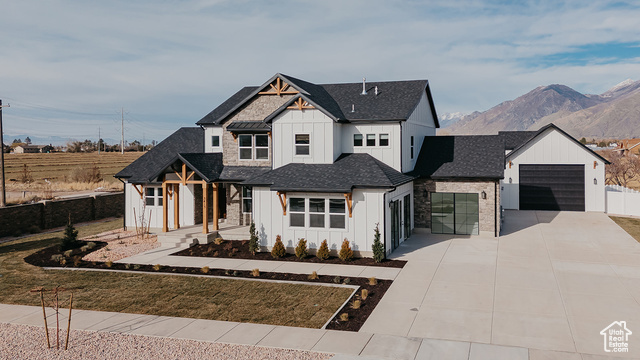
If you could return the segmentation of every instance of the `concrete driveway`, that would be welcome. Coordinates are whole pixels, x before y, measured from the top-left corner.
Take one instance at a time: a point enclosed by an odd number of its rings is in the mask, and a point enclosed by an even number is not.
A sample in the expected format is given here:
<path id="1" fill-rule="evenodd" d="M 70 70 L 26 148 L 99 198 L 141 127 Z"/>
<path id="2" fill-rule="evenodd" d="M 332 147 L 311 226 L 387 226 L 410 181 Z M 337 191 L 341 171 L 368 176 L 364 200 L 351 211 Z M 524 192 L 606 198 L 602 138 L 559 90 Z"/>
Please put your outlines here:
<path id="1" fill-rule="evenodd" d="M 369 333 L 476 342 L 566 352 L 627 357 L 640 357 L 640 245 L 603 213 L 508 211 L 505 215 L 503 234 L 499 239 L 487 237 L 459 237 L 424 234 L 416 234 L 396 251 L 392 257 L 409 261 L 361 330 Z M 628 329 L 634 333 L 629 338 L 629 354 L 605 353 L 601 331 L 615 321 L 626 321 Z M 557 353 L 559 358 L 570 358 L 569 354 Z"/>

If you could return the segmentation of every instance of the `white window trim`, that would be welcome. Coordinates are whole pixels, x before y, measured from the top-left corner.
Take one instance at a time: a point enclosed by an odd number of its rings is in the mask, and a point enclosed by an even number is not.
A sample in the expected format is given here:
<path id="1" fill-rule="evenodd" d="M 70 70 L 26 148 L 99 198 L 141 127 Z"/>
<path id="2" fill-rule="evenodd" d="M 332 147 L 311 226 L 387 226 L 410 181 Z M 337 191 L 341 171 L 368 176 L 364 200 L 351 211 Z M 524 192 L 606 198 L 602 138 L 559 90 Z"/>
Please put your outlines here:
<path id="1" fill-rule="evenodd" d="M 365 141 L 365 135 L 361 133 L 354 133 L 352 139 L 352 146 L 355 148 L 362 148 L 366 146 Z M 362 136 L 362 140 L 361 138 L 362 144 L 360 145 L 355 145 L 355 136 L 358 135 Z"/>
<path id="2" fill-rule="evenodd" d="M 378 144 L 377 138 L 378 140 L 378 134 L 376 133 L 367 133 L 364 137 L 364 147 L 373 148 L 377 147 L 377 142 Z M 369 135 L 373 135 L 374 137 L 374 145 L 368 145 L 368 139 Z"/>
<path id="3" fill-rule="evenodd" d="M 307 132 L 308 133 L 294 133 L 293 138 L 293 147 L 294 145 L 293 153 L 294 157 L 307 158 L 312 157 L 312 146 L 311 148 L 312 140 L 312 134 Z M 309 148 L 309 154 L 307 155 L 300 155 L 296 153 L 297 149 L 296 139 L 296 135 L 308 135 L 309 137 L 309 144 L 307 145 Z M 300 145 L 304 147 L 304 144 Z"/>
<path id="4" fill-rule="evenodd" d="M 336 232 L 349 232 L 349 220 L 346 200 L 345 203 L 345 210 L 344 214 L 345 220 L 345 228 L 330 228 L 330 217 L 333 213 L 330 213 L 330 204 L 329 200 L 333 199 L 338 200 L 345 200 L 344 197 L 340 197 L 335 195 L 315 195 L 312 194 L 308 195 L 291 195 L 290 198 L 303 198 L 305 205 L 305 212 L 292 212 L 288 205 L 286 220 L 288 229 L 293 230 L 325 231 Z M 322 199 L 325 201 L 325 211 L 323 212 L 325 225 L 322 227 L 311 227 L 310 224 L 311 214 L 321 214 L 319 213 L 312 213 L 310 210 L 309 198 Z M 299 214 L 305 214 L 305 227 L 297 226 L 291 226 L 290 213 Z M 335 212 L 333 215 L 337 215 Z"/>
<path id="5" fill-rule="evenodd" d="M 210 142 L 211 140 L 211 147 L 217 149 L 222 147 L 222 139 L 220 135 L 211 135 Z M 218 141 L 219 145 L 217 145 L 217 146 L 213 144 L 213 139 L 214 137 L 218 137 Z"/>
<path id="6" fill-rule="evenodd" d="M 391 137 L 389 133 L 378 133 L 377 136 L 377 142 L 378 146 L 375 147 L 384 148 L 390 148 L 391 146 Z M 388 144 L 383 146 L 384 145 L 380 145 L 380 136 L 382 135 L 387 135 L 387 140 Z"/>
<path id="7" fill-rule="evenodd" d="M 269 151 L 271 143 L 270 137 L 266 134 L 238 134 L 238 161 L 270 161 L 270 156 Z M 242 159 L 240 156 L 240 149 L 248 149 L 250 148 L 245 146 L 241 147 L 239 143 L 239 136 L 251 136 L 251 159 Z M 266 147 L 256 147 L 256 142 L 255 135 L 262 135 L 267 136 L 268 142 Z M 257 159 L 257 149 L 267 149 L 267 159 Z"/>
<path id="8" fill-rule="evenodd" d="M 245 214 L 252 214 L 253 212 L 253 190 L 252 188 L 251 197 L 247 197 L 245 198 L 244 194 L 244 190 L 249 187 L 243 186 L 241 191 L 240 193 L 241 201 L 242 213 Z M 251 201 L 251 208 L 249 212 L 245 211 L 244 200 L 246 199 L 250 199 Z"/>
<path id="9" fill-rule="evenodd" d="M 163 197 L 163 191 L 162 187 L 150 186 L 146 186 L 144 190 L 145 191 L 143 201 L 143 205 L 146 207 L 162 207 L 163 205 L 162 201 Z M 154 195 L 152 196 L 147 195 L 147 189 L 155 189 L 154 191 Z M 152 197 L 154 200 L 154 205 L 150 205 L 146 204 L 147 199 L 151 199 Z"/>

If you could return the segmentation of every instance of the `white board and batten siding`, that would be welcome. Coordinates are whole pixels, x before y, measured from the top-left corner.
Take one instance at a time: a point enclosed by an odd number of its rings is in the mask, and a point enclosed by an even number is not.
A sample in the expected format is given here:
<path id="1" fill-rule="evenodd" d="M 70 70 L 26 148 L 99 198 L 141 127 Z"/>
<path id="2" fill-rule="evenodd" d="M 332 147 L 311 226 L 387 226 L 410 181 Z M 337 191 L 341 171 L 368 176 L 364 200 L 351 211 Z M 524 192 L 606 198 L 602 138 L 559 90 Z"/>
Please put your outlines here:
<path id="1" fill-rule="evenodd" d="M 205 137 L 204 141 L 205 145 L 204 153 L 223 153 L 222 146 L 222 140 L 223 130 L 222 126 L 205 126 Z M 218 136 L 219 142 L 219 146 L 213 146 L 212 141 L 212 136 Z"/>
<path id="2" fill-rule="evenodd" d="M 141 221 L 143 210 L 145 222 L 153 229 L 162 229 L 163 224 L 162 201 L 162 197 L 158 197 L 158 194 L 162 194 L 162 187 L 160 184 L 156 185 L 146 185 L 143 193 L 145 197 L 141 198 L 138 192 L 134 189 L 132 184 L 126 183 L 125 188 L 126 219 L 125 222 L 129 230 L 135 229 L 137 221 L 137 226 L 141 226 Z M 184 186 L 180 185 L 179 195 L 180 215 L 180 226 L 186 226 L 195 225 L 194 218 L 194 208 L 193 185 Z M 168 224 L 170 229 L 173 229 L 174 221 L 173 213 L 174 209 L 174 203 L 173 199 L 167 199 L 168 209 Z M 150 187 L 154 188 L 154 198 L 153 205 L 145 205 L 146 197 L 146 187 Z"/>
<path id="3" fill-rule="evenodd" d="M 394 122 L 392 123 L 347 124 L 342 124 L 342 153 L 366 153 L 388 165 L 398 171 L 401 171 L 401 153 L 400 130 L 400 122 Z M 380 134 L 389 134 L 389 146 L 379 146 Z M 354 146 L 354 134 L 363 134 L 363 146 Z M 376 138 L 375 146 L 366 146 L 367 134 L 373 134 Z"/>
<path id="4" fill-rule="evenodd" d="M 391 222 L 392 217 L 389 203 L 398 199 L 399 203 L 400 228 L 399 231 L 400 243 L 404 242 L 408 237 L 410 235 L 404 233 L 404 221 L 405 217 L 404 210 L 404 197 L 409 194 L 410 201 L 414 202 L 413 191 L 413 181 L 399 186 L 396 189 L 386 194 L 385 213 L 386 226 L 384 228 L 380 227 L 380 231 L 384 236 L 386 240 L 385 245 L 385 250 L 388 255 L 393 251 L 392 245 Z M 413 232 L 414 226 L 414 218 L 413 213 L 410 216 L 411 225 L 410 227 Z M 414 204 L 412 203 L 410 207 L 410 211 L 414 211 Z M 382 220 L 380 220 L 380 221 L 382 225 Z"/>
<path id="5" fill-rule="evenodd" d="M 543 164 L 548 165 L 559 164 L 582 164 L 585 168 L 585 211 L 605 212 L 605 165 L 602 160 L 557 130 L 550 128 L 516 153 L 507 155 L 504 178 L 501 182 L 501 204 L 504 209 L 519 209 L 519 164 Z M 510 169 L 508 161 L 513 162 Z M 596 165 L 594 170 L 594 160 Z"/>
<path id="6" fill-rule="evenodd" d="M 302 163 L 331 164 L 340 154 L 335 152 L 334 139 L 336 132 L 334 129 L 335 122 L 319 110 L 310 109 L 301 111 L 297 110 L 287 110 L 283 112 L 275 118 L 272 124 L 273 130 L 272 134 L 273 154 L 273 168 L 275 169 L 290 163 Z M 309 155 L 296 155 L 295 150 L 295 134 L 310 134 L 310 147 Z"/>
<path id="7" fill-rule="evenodd" d="M 416 108 L 406 121 L 402 125 L 402 141 L 404 145 L 402 149 L 402 169 L 396 169 L 403 172 L 408 172 L 413 170 L 425 136 L 436 136 L 435 120 L 434 120 L 426 93 L 423 93 L 420 101 Z M 414 150 L 413 157 L 411 157 L 411 136 L 414 136 Z"/>

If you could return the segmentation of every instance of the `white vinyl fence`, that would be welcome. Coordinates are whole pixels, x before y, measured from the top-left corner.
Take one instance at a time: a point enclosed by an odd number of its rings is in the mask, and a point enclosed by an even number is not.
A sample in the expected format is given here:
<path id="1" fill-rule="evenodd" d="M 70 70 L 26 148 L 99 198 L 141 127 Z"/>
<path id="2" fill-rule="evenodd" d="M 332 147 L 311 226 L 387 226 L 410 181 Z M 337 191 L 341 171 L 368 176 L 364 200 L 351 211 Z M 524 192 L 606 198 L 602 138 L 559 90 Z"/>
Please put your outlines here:
<path id="1" fill-rule="evenodd" d="M 617 185 L 606 185 L 605 190 L 605 209 L 606 213 L 610 214 L 623 215 L 640 216 L 640 192 Z"/>

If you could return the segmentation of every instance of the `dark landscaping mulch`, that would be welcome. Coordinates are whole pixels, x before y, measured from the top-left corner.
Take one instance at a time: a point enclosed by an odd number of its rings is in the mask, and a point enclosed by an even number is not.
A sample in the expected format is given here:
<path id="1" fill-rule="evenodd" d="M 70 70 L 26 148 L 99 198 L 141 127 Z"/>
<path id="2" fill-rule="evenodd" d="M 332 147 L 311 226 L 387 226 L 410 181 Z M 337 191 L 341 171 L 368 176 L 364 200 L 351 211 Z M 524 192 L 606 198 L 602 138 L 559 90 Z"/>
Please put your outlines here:
<path id="1" fill-rule="evenodd" d="M 385 259 L 379 263 L 375 262 L 372 258 L 354 258 L 350 261 L 346 262 L 337 257 L 330 257 L 326 260 L 322 260 L 312 255 L 302 259 L 297 258 L 294 254 L 287 254 L 283 257 L 277 259 L 273 258 L 270 252 L 260 252 L 253 255 L 249 250 L 249 240 L 225 240 L 219 246 L 214 243 L 196 245 L 184 250 L 171 254 L 177 256 L 212 257 L 246 259 L 257 260 L 286 261 L 351 265 L 371 266 L 403 268 L 407 261 Z"/>
<path id="2" fill-rule="evenodd" d="M 59 245 L 54 246 L 40 250 L 24 258 L 27 263 L 37 266 L 45 267 L 80 268 L 114 270 L 141 271 L 150 272 L 200 275 L 219 276 L 233 278 L 243 278 L 273 280 L 281 280 L 312 283 L 339 284 L 345 284 L 359 286 L 358 290 L 347 303 L 328 324 L 327 329 L 350 331 L 358 331 L 394 281 L 375 279 L 376 285 L 371 285 L 369 279 L 356 277 L 344 277 L 324 275 L 318 275 L 317 279 L 309 279 L 309 274 L 301 274 L 270 272 L 260 272 L 259 277 L 254 277 L 251 271 L 216 269 L 209 269 L 207 273 L 203 273 L 203 269 L 188 267 L 131 264 L 96 262 L 89 262 L 80 259 L 85 255 L 107 245 L 105 242 L 96 242 L 96 248 L 82 253 L 79 246 L 74 252 L 70 258 L 63 256 L 64 262 L 52 260 L 51 255 L 64 254 Z M 359 309 L 352 309 L 353 300 L 361 300 L 361 305 Z M 339 316 L 344 313 L 349 314 L 349 321 L 341 321 Z M 368 295 L 364 301 L 361 297 L 362 289 L 367 289 Z"/>

